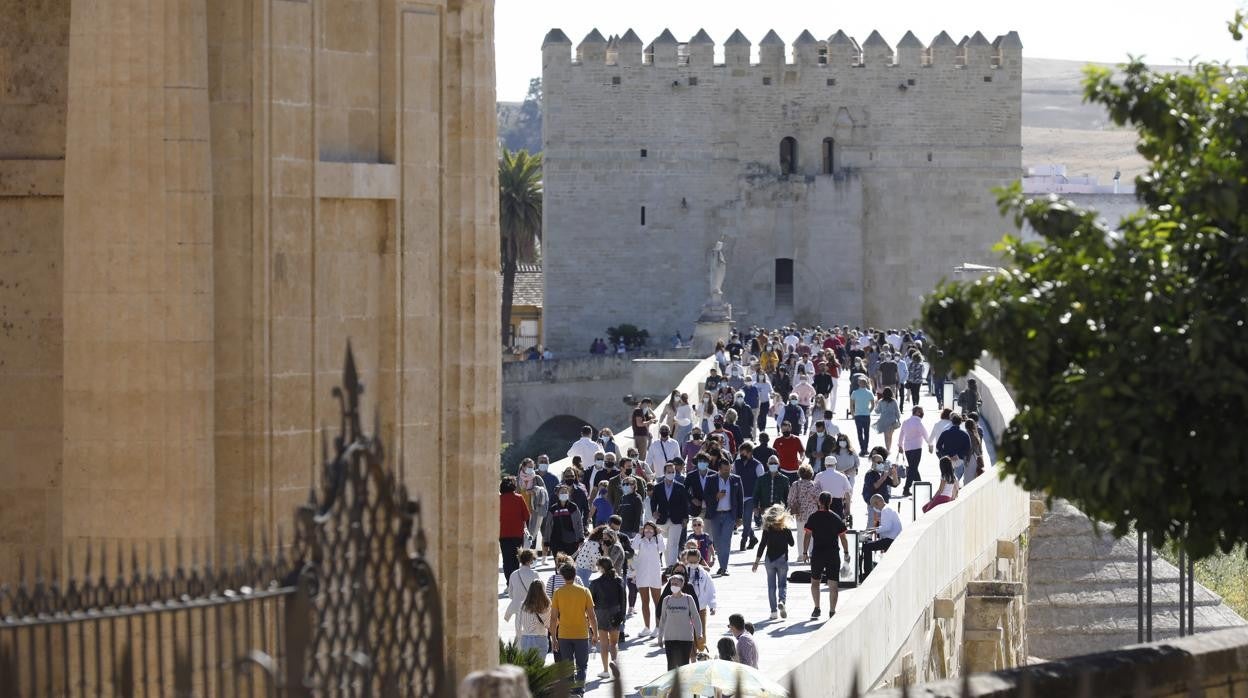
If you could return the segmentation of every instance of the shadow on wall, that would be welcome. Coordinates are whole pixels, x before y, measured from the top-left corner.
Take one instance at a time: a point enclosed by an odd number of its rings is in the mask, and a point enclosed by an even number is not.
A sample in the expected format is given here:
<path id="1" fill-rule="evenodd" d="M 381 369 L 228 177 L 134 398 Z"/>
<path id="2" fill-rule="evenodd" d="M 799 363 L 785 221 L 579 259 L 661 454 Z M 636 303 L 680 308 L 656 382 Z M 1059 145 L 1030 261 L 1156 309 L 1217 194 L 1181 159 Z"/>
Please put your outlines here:
<path id="1" fill-rule="evenodd" d="M 536 458 L 543 453 L 548 455 L 553 462 L 566 457 L 568 447 L 580 438 L 581 428 L 589 423 L 578 417 L 567 415 L 559 415 L 546 420 L 532 435 L 507 447 L 501 454 L 501 468 L 503 472 L 514 475 L 518 474 L 519 464 L 524 458 Z"/>

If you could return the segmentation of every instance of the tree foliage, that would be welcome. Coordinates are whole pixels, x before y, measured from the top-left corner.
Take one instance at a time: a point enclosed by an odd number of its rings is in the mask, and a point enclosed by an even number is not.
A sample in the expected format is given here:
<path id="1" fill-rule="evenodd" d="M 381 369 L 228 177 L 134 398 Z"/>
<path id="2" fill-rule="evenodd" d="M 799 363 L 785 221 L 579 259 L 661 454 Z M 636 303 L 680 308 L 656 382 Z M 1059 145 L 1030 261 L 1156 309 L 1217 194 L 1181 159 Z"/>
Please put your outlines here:
<path id="1" fill-rule="evenodd" d="M 532 153 L 540 153 L 542 149 L 542 86 L 541 77 L 531 79 L 528 91 L 524 100 L 518 107 L 508 106 L 505 115 L 500 104 L 500 117 L 499 136 L 504 148 L 511 150 L 526 150 Z"/>
<path id="2" fill-rule="evenodd" d="M 523 150 L 516 152 L 503 150 L 499 162 L 500 242 L 500 265 L 503 274 L 502 295 L 502 340 L 504 345 L 508 344 L 515 275 L 519 263 L 536 261 L 542 232 L 543 191 L 541 167 L 541 155 L 533 155 Z"/>
<path id="3" fill-rule="evenodd" d="M 1116 124 L 1132 124 L 1139 132 L 1138 149 L 1150 166 L 1136 184 L 1143 208 L 1113 232 L 1097 222 L 1096 214 L 1054 197 L 1026 197 L 1017 184 L 999 193 L 1002 212 L 1031 225 L 1042 240 L 1029 243 L 1008 235 L 1000 245 L 1007 269 L 976 280 L 942 284 L 924 303 L 923 323 L 959 370 L 986 350 L 999 359 L 1021 409 L 999 448 L 1006 472 L 1015 475 L 1022 486 L 1072 500 L 1092 517 L 1111 523 L 1120 536 L 1134 526 L 1162 539 L 1176 539 L 1198 558 L 1248 539 L 1248 431 L 1241 421 L 1248 412 L 1248 146 L 1248 71 L 1219 64 L 1199 63 L 1180 73 L 1157 73 L 1134 58 L 1117 74 L 1089 67 L 1084 84 L 1086 100 L 1104 105 Z M 1237 15 L 1230 28 L 1238 41 L 1245 17 Z"/>
<path id="4" fill-rule="evenodd" d="M 632 324 L 625 323 L 607 328 L 607 338 L 612 349 L 618 345 L 622 339 L 627 350 L 641 349 L 649 342 L 649 330 L 640 329 Z"/>

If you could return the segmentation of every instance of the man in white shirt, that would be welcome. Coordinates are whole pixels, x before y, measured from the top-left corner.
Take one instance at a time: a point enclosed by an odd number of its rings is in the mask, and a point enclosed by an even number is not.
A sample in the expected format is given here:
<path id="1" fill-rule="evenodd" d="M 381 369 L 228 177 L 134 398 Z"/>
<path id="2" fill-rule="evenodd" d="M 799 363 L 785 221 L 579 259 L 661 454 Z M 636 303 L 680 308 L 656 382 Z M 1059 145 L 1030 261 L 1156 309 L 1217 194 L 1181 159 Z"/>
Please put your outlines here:
<path id="1" fill-rule="evenodd" d="M 824 460 L 824 469 L 815 476 L 814 481 L 821 492 L 828 492 L 834 497 L 830 509 L 844 520 L 850 510 L 850 502 L 852 494 L 852 486 L 846 475 L 836 469 L 836 456 L 826 456 Z"/>
<path id="2" fill-rule="evenodd" d="M 593 432 L 592 426 L 586 425 L 581 429 L 581 437 L 569 449 L 567 453 L 569 457 L 581 455 L 581 463 L 587 466 L 595 460 L 595 455 L 603 452 L 602 446 L 592 438 Z"/>
<path id="3" fill-rule="evenodd" d="M 881 495 L 876 494 L 871 498 L 869 514 L 873 524 L 867 531 L 876 533 L 877 539 L 863 544 L 862 549 L 864 577 L 874 568 L 873 553 L 877 551 L 883 552 L 888 550 L 896 538 L 902 532 L 902 524 L 899 516 L 895 510 L 889 508 Z"/>
<path id="4" fill-rule="evenodd" d="M 669 427 L 665 424 L 659 427 L 659 439 L 650 444 L 646 455 L 645 462 L 651 480 L 664 472 L 664 466 L 674 458 L 681 455 L 681 445 L 671 438 Z"/>
<path id="5" fill-rule="evenodd" d="M 902 338 L 895 330 L 889 330 L 885 337 L 885 341 L 892 347 L 895 352 L 901 351 L 900 349 Z"/>
<path id="6" fill-rule="evenodd" d="M 786 335 L 783 340 L 784 344 L 788 346 L 790 350 L 795 350 L 800 341 L 800 340 L 795 331 L 790 330 L 789 334 Z"/>
<path id="7" fill-rule="evenodd" d="M 915 405 L 912 409 L 912 415 L 901 424 L 898 446 L 899 453 L 904 453 L 908 464 L 905 484 L 903 488 L 902 497 L 910 496 L 912 484 L 920 479 L 919 464 L 921 459 L 923 443 L 927 444 L 929 452 L 934 451 L 934 440 L 927 430 L 923 423 L 924 411 L 921 406 Z"/>

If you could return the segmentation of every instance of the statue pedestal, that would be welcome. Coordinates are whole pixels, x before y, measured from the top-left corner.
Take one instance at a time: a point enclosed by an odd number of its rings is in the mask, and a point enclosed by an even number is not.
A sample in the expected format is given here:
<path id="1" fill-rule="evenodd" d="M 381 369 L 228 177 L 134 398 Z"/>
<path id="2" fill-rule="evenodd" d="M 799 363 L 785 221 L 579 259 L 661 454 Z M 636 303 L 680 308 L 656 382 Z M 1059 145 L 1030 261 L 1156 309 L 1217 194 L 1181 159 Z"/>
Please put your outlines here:
<path id="1" fill-rule="evenodd" d="M 723 302 L 722 295 L 709 300 L 703 305 L 701 313 L 695 325 L 693 336 L 691 342 L 695 356 L 704 357 L 714 352 L 716 344 L 720 341 L 727 341 L 732 330 L 732 305 Z"/>

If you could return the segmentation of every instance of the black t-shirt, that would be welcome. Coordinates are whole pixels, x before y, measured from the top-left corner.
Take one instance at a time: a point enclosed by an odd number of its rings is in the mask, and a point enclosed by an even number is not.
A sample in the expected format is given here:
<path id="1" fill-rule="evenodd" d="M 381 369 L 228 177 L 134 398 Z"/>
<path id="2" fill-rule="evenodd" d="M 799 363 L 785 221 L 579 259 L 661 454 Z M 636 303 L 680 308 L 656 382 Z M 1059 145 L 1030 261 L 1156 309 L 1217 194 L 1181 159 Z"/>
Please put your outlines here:
<path id="1" fill-rule="evenodd" d="M 879 370 L 882 381 L 885 385 L 893 385 L 898 383 L 899 375 L 898 366 L 895 362 L 888 360 L 880 363 Z"/>
<path id="2" fill-rule="evenodd" d="M 712 392 L 718 388 L 722 379 L 720 376 L 707 376 L 705 383 L 705 391 Z"/>
<path id="3" fill-rule="evenodd" d="M 813 512 L 808 518 L 804 528 L 811 534 L 811 554 L 822 556 L 836 556 L 839 549 L 839 535 L 847 529 L 841 517 L 830 511 L 820 511 Z"/>
<path id="4" fill-rule="evenodd" d="M 787 557 L 788 551 L 794 544 L 792 531 L 786 527 L 781 530 L 765 528 L 762 533 L 759 544 L 762 557 L 768 561 L 772 561 L 782 557 Z"/>

